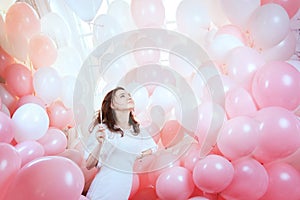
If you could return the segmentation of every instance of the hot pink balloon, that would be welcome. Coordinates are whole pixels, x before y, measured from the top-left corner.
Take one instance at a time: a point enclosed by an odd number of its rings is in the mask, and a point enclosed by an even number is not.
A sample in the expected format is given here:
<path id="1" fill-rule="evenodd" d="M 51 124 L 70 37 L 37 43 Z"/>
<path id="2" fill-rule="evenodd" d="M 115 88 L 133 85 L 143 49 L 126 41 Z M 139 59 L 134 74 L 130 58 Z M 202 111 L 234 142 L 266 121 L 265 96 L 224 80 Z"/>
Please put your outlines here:
<path id="1" fill-rule="evenodd" d="M 43 145 L 45 151 L 45 155 L 55 155 L 64 152 L 67 146 L 67 139 L 65 134 L 60 130 L 56 128 L 49 128 L 46 133 L 42 138 L 38 140 L 39 143 Z"/>
<path id="2" fill-rule="evenodd" d="M 229 53 L 227 58 L 226 59 L 225 63 L 227 68 L 228 73 L 228 77 L 235 81 L 235 82 L 249 91 L 250 91 L 253 78 L 255 73 L 259 68 L 265 64 L 265 61 L 262 55 L 260 54 L 255 50 L 249 47 L 237 47 Z"/>
<path id="3" fill-rule="evenodd" d="M 129 198 L 130 199 L 136 194 L 139 189 L 140 184 L 139 181 L 139 175 L 137 174 L 133 174 L 133 178 L 131 190 Z"/>
<path id="4" fill-rule="evenodd" d="M 178 167 L 173 167 L 166 171 L 161 174 L 158 178 L 156 184 L 156 192 L 159 198 L 162 199 L 170 199 L 177 200 L 186 199 L 192 194 L 194 187 L 193 179 L 192 176 L 191 172 L 186 169 L 182 167 L 176 166 Z"/>
<path id="5" fill-rule="evenodd" d="M 131 11 L 133 19 L 137 27 L 141 28 L 143 27 L 156 26 L 160 27 L 164 24 L 165 16 L 165 9 L 162 1 L 160 0 L 135 0 L 131 1 Z"/>
<path id="6" fill-rule="evenodd" d="M 261 0 L 261 5 L 267 4 L 270 3 L 274 3 L 278 4 L 284 8 L 287 12 L 290 18 L 292 18 L 297 12 L 300 6 L 300 1 L 298 0 Z"/>
<path id="7" fill-rule="evenodd" d="M 226 189 L 221 192 L 221 195 L 226 199 L 237 199 L 242 200 L 255 199 L 259 199 L 263 196 L 267 189 L 268 185 L 269 178 L 267 173 L 264 167 L 256 160 L 250 157 L 246 157 L 232 162 L 234 169 L 234 176 L 232 181 Z"/>
<path id="8" fill-rule="evenodd" d="M 2 199 L 6 199 L 2 196 L 6 190 L 16 174 L 21 167 L 21 158 L 17 151 L 16 151 L 14 147 L 9 144 L 4 143 L 0 143 L 0 164 L 1 162 L 0 172 L 1 176 L 0 177 L 0 192 L 1 190 L 0 197 Z"/>
<path id="9" fill-rule="evenodd" d="M 11 142 L 14 136 L 13 131 L 13 123 L 10 117 L 5 114 L 5 113 L 0 111 L 0 142 L 9 143 Z"/>
<path id="10" fill-rule="evenodd" d="M 227 93 L 225 100 L 225 109 L 227 114 L 229 118 L 233 118 L 239 116 L 248 115 L 253 113 L 257 111 L 257 108 L 252 97 L 246 89 L 240 87 L 232 90 Z"/>
<path id="11" fill-rule="evenodd" d="M 8 89 L 11 93 L 20 97 L 27 95 L 29 95 L 33 93 L 33 86 L 32 82 L 33 80 L 31 71 L 25 66 L 21 64 L 15 64 L 9 65 L 6 69 L 5 73 L 5 77 Z"/>
<path id="12" fill-rule="evenodd" d="M 22 159 L 22 166 L 23 166 L 27 163 L 37 158 L 44 156 L 44 151 L 45 153 L 43 146 L 39 143 L 36 141 L 32 141 L 29 140 L 25 141 L 18 143 L 15 147 L 17 151 L 20 155 Z"/>
<path id="13" fill-rule="evenodd" d="M 268 173 L 269 177 L 269 183 L 267 191 L 261 199 L 262 200 L 272 200 L 293 199 L 299 199 L 300 195 L 300 192 L 298 188 L 300 187 L 300 176 L 299 171 L 298 171 L 294 168 L 288 164 L 279 162 L 280 163 L 275 163 L 265 167 Z"/>
<path id="14" fill-rule="evenodd" d="M 64 199 L 78 199 L 81 195 L 84 185 L 84 177 L 82 172 L 80 168 L 72 161 L 66 158 L 57 156 L 50 156 L 38 158 L 26 164 L 18 173 L 9 188 L 5 199 L 9 200 L 18 199 L 23 200 L 27 199 L 36 200 L 45 199 L 43 200 Z"/>
<path id="15" fill-rule="evenodd" d="M 242 157 L 250 155 L 255 149 L 259 140 L 260 133 L 259 130 L 259 124 L 256 120 L 249 117 L 244 116 L 240 116 L 229 120 L 225 122 L 219 132 L 219 136 L 217 142 L 218 147 L 224 156 L 232 160 L 235 160 Z"/>
<path id="16" fill-rule="evenodd" d="M 51 66 L 55 61 L 57 57 L 57 49 L 54 42 L 49 36 L 41 34 L 39 34 L 34 36 L 30 39 L 29 46 L 29 57 L 32 63 L 35 68 L 36 69 L 40 67 L 47 66 Z"/>
<path id="17" fill-rule="evenodd" d="M 156 193 L 155 188 L 151 187 L 145 187 L 147 188 L 142 188 L 139 190 L 137 192 L 131 199 L 132 200 L 149 200 L 156 199 L 158 198 Z"/>
<path id="18" fill-rule="evenodd" d="M 221 156 L 217 155 L 209 155 L 197 162 L 193 171 L 193 180 L 196 186 L 203 191 L 209 193 L 216 193 L 220 192 L 226 188 L 229 185 L 233 178 L 234 170 L 232 164 L 225 158 Z"/>
<path id="19" fill-rule="evenodd" d="M 252 94 L 255 100 L 260 108 L 271 106 L 279 106 L 291 110 L 297 108 L 300 103 L 300 93 L 294 91 L 300 91 L 300 74 L 293 66 L 286 62 L 282 61 L 274 61 L 266 64 L 260 69 L 256 73 L 253 79 L 252 88 Z"/>
<path id="20" fill-rule="evenodd" d="M 50 120 L 50 126 L 55 127 L 59 129 L 63 129 L 67 127 L 72 121 L 73 117 L 73 113 L 71 109 L 65 107 L 63 103 L 61 101 L 57 101 L 53 103 L 47 108 L 48 115 Z"/>
<path id="21" fill-rule="evenodd" d="M 257 120 L 261 123 L 260 126 L 260 136 L 258 145 L 254 153 L 255 157 L 262 162 L 269 162 L 276 159 L 283 158 L 290 155 L 296 151 L 300 146 L 300 125 L 299 121 L 296 116 L 290 111 L 286 109 L 279 107 L 269 107 L 260 110 L 256 113 L 255 118 Z"/>

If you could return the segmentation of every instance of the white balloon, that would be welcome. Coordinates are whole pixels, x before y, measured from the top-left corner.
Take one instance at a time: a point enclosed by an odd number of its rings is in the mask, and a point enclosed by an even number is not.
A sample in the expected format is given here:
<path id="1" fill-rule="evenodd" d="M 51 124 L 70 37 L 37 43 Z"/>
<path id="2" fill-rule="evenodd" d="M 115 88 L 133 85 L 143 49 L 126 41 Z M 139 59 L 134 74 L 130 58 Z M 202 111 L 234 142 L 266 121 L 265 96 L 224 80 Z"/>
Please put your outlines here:
<path id="1" fill-rule="evenodd" d="M 74 12 L 79 17 L 83 20 L 88 22 L 92 20 L 96 15 L 102 3 L 102 0 L 88 0 L 90 1 L 82 0 L 75 0 L 77 1 L 71 0 L 65 0 L 65 2 Z"/>
<path id="2" fill-rule="evenodd" d="M 72 76 L 77 77 L 78 74 L 82 65 L 82 60 L 80 55 L 78 51 L 73 47 L 63 47 L 58 49 L 58 56 L 55 62 L 52 66 L 54 68 L 55 68 L 60 75 L 61 76 L 68 76 L 68 75 Z"/>
<path id="3" fill-rule="evenodd" d="M 118 23 L 122 28 L 124 30 L 129 30 L 136 29 L 136 27 L 134 21 L 133 21 L 129 4 L 123 0 L 115 0 L 109 4 L 107 12 L 110 16 L 113 16 Z"/>
<path id="4" fill-rule="evenodd" d="M 61 93 L 62 83 L 61 79 L 59 75 L 55 69 L 51 67 L 43 67 L 41 68 L 40 68 L 34 73 L 33 78 L 33 86 L 37 96 L 39 96 L 46 104 L 50 104 L 51 103 L 59 97 Z"/>
<path id="5" fill-rule="evenodd" d="M 75 77 L 71 76 L 67 76 L 62 79 L 62 86 L 61 99 L 66 107 L 69 108 L 73 108 L 73 96 L 75 87 L 76 79 Z"/>
<path id="6" fill-rule="evenodd" d="M 133 99 L 135 103 L 135 113 L 141 113 L 141 112 L 146 110 L 149 103 L 149 99 L 148 92 L 146 88 L 147 87 L 139 87 L 139 88 L 132 92 L 131 93 Z"/>
<path id="7" fill-rule="evenodd" d="M 58 48 L 62 47 L 63 46 L 67 46 L 69 42 L 71 37 L 71 33 L 69 25 L 65 22 L 63 18 L 58 15 L 59 14 L 52 12 L 50 12 L 41 17 L 41 32 L 44 33 L 50 37 L 55 41 Z"/>
<path id="8" fill-rule="evenodd" d="M 37 140 L 44 136 L 44 135 L 47 131 L 49 127 L 49 118 L 47 114 L 46 110 L 39 105 L 32 103 L 27 103 L 18 108 L 14 113 L 12 117 L 12 119 L 14 123 L 13 129 L 15 137 L 15 139 L 18 143 L 27 140 Z"/>

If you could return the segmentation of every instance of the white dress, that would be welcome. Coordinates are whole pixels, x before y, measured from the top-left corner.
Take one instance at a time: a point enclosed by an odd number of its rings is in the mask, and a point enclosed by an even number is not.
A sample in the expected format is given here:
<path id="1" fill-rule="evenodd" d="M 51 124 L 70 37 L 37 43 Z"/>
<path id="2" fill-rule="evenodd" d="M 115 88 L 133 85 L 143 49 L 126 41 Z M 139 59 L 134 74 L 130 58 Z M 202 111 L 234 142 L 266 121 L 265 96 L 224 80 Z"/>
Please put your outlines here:
<path id="1" fill-rule="evenodd" d="M 149 149 L 156 150 L 157 146 L 152 138 L 145 130 L 141 129 L 141 132 L 136 136 L 133 135 L 133 129 L 127 130 L 123 130 L 124 134 L 123 138 L 120 134 L 113 133 L 106 129 L 106 138 L 101 150 L 98 166 L 100 169 L 92 182 L 88 191 L 87 196 L 90 200 L 127 200 L 130 194 L 132 185 L 133 171 L 133 165 L 138 156 L 140 156 L 142 151 Z M 86 160 L 89 154 L 93 150 L 97 144 L 95 136 L 97 129 L 96 127 L 89 137 L 87 144 L 88 150 L 85 154 L 85 158 Z"/>

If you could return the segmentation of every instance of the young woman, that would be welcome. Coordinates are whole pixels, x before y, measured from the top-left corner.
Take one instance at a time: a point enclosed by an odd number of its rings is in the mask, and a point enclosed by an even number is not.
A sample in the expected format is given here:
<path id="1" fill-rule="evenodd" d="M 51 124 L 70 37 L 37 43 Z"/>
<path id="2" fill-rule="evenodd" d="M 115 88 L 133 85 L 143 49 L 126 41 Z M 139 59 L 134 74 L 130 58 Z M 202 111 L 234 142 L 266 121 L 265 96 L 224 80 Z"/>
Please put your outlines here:
<path id="1" fill-rule="evenodd" d="M 150 135 L 139 127 L 139 123 L 135 119 L 132 113 L 134 109 L 134 102 L 129 93 L 124 88 L 118 87 L 108 93 L 103 100 L 101 110 L 92 128 L 93 129 L 89 137 L 87 145 L 89 151 L 86 155 L 87 168 L 90 169 L 94 167 L 101 167 L 90 186 L 87 196 L 90 200 L 105 200 L 103 199 L 112 200 L 127 200 L 130 194 L 132 184 L 133 172 L 133 166 L 136 159 L 152 154 L 156 149 L 158 147 Z"/>

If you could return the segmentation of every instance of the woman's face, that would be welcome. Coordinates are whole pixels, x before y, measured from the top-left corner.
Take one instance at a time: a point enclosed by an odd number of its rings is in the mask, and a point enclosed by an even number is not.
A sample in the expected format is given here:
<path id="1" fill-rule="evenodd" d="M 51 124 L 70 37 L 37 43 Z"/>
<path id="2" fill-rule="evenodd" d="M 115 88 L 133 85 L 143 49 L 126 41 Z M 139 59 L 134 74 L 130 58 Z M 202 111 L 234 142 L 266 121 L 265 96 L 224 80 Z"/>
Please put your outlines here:
<path id="1" fill-rule="evenodd" d="M 120 89 L 121 90 L 117 90 L 112 98 L 112 105 L 111 105 L 114 110 L 133 110 L 134 108 L 134 102 L 130 94 L 126 90 Z"/>

